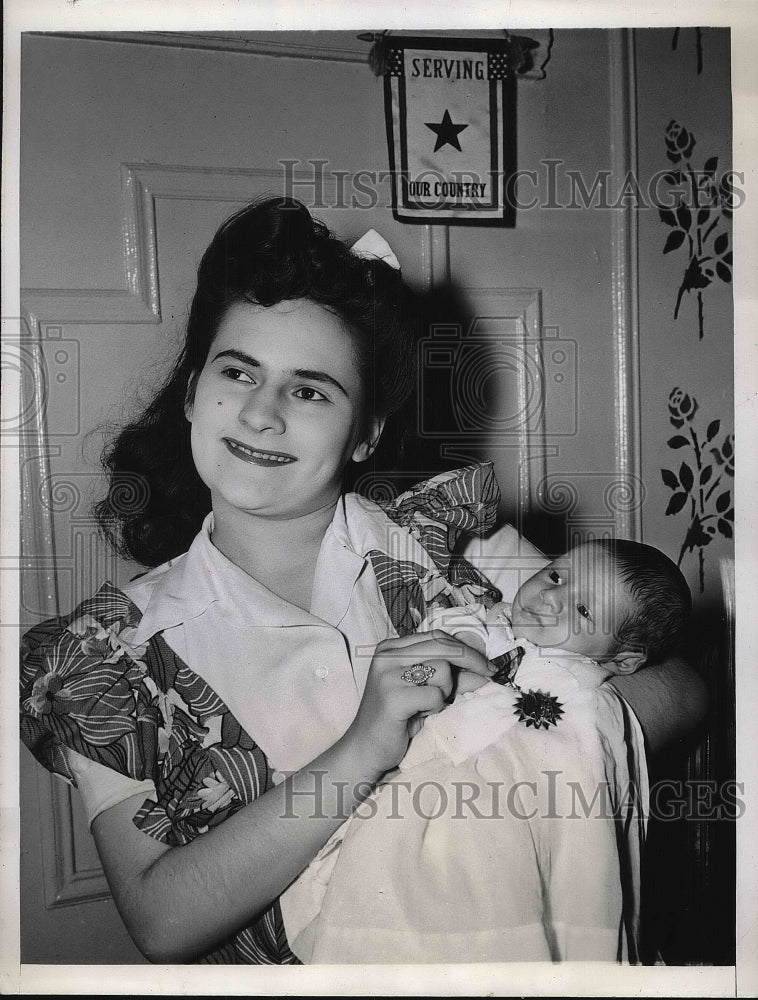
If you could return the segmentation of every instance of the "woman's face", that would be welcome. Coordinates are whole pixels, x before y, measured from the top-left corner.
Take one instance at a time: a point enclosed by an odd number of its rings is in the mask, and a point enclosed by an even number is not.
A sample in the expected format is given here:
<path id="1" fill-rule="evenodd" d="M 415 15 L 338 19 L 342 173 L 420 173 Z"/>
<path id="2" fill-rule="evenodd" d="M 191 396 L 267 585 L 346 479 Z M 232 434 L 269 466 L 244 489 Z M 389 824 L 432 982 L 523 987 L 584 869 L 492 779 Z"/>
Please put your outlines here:
<path id="1" fill-rule="evenodd" d="M 196 383 L 193 401 L 187 406 L 193 456 L 198 473 L 211 492 L 215 512 L 225 507 L 282 520 L 302 516 L 333 504 L 339 495 L 344 467 L 351 458 L 359 462 L 370 455 L 382 424 L 374 420 L 368 433 L 372 443 L 361 440 L 364 393 L 354 358 L 354 343 L 339 319 L 321 306 L 306 299 L 285 301 L 269 308 L 241 302 L 231 307 L 224 317 Z"/>

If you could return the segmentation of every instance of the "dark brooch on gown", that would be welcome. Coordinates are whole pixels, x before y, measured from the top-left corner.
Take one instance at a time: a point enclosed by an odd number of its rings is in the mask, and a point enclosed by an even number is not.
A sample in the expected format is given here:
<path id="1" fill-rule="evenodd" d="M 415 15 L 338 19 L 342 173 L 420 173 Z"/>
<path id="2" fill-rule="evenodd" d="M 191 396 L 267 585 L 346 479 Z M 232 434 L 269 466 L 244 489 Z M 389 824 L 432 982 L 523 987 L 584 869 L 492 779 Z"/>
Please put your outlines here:
<path id="1" fill-rule="evenodd" d="M 521 693 L 515 704 L 515 713 L 518 717 L 518 721 L 524 723 L 527 727 L 532 726 L 536 729 L 544 728 L 548 729 L 551 725 L 555 727 L 563 714 L 563 707 L 557 698 L 546 692 L 530 690 Z"/>

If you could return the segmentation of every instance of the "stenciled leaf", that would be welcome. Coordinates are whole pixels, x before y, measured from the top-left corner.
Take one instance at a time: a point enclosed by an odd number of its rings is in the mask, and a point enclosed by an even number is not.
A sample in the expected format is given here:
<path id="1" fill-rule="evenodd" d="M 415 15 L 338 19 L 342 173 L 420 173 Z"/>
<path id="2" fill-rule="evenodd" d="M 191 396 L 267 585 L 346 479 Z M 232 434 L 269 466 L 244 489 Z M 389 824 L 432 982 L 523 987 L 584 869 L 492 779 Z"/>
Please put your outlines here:
<path id="1" fill-rule="evenodd" d="M 672 515 L 678 513 L 684 506 L 687 500 L 687 494 L 683 492 L 674 492 L 671 497 L 665 513 L 667 515 Z"/>
<path id="2" fill-rule="evenodd" d="M 662 222 L 670 227 L 677 226 L 676 218 L 673 211 L 666 209 L 659 209 L 659 217 Z"/>
<path id="3" fill-rule="evenodd" d="M 674 449 L 678 449 L 682 447 L 686 446 L 690 443 L 687 438 L 681 435 L 675 435 L 667 441 L 668 446 Z"/>
<path id="4" fill-rule="evenodd" d="M 712 539 L 712 533 L 713 529 L 704 528 L 699 516 L 695 516 L 692 521 L 689 527 L 683 543 L 684 550 L 692 552 L 699 547 L 703 547 L 709 544 Z"/>
<path id="5" fill-rule="evenodd" d="M 699 479 L 700 485 L 705 485 L 710 479 L 712 475 L 713 470 L 712 466 L 706 466 L 702 471 Z"/>
<path id="6" fill-rule="evenodd" d="M 714 252 L 719 256 L 727 250 L 729 243 L 729 238 L 727 233 L 722 233 L 715 239 L 714 246 Z"/>
<path id="7" fill-rule="evenodd" d="M 675 490 L 679 488 L 679 482 L 674 472 L 667 469 L 661 469 L 661 474 L 664 484 L 670 488 Z"/>
<path id="8" fill-rule="evenodd" d="M 673 251 L 679 248 L 683 243 L 685 239 L 685 233 L 681 230 L 675 228 L 668 236 L 662 252 L 665 254 Z"/>
<path id="9" fill-rule="evenodd" d="M 732 279 L 731 270 L 721 261 L 716 262 L 716 271 L 721 280 L 727 283 L 731 283 Z"/>
<path id="10" fill-rule="evenodd" d="M 704 167 L 704 171 L 712 176 L 715 172 L 717 168 L 718 162 L 718 157 L 711 157 L 705 162 Z"/>
<path id="11" fill-rule="evenodd" d="M 697 225 L 701 226 L 707 221 L 710 216 L 710 209 L 706 208 L 701 208 L 697 215 Z"/>
<path id="12" fill-rule="evenodd" d="M 718 512 L 723 514 L 729 507 L 731 502 L 731 492 L 728 490 L 719 495 L 716 501 L 716 509 Z"/>
<path id="13" fill-rule="evenodd" d="M 682 487 L 689 492 L 694 484 L 694 478 L 693 473 L 689 466 L 686 462 L 683 462 L 680 467 L 679 472 L 679 477 Z"/>
<path id="14" fill-rule="evenodd" d="M 680 204 L 676 211 L 677 220 L 681 228 L 686 231 L 690 228 L 692 220 L 692 216 L 688 207 L 684 204 Z"/>
<path id="15" fill-rule="evenodd" d="M 735 510 L 731 509 L 725 513 L 724 516 L 727 520 L 732 521 L 734 521 L 734 511 Z"/>
<path id="16" fill-rule="evenodd" d="M 709 442 L 715 437 L 718 432 L 720 428 L 720 419 L 715 419 L 708 425 L 706 435 L 706 440 Z"/>
<path id="17" fill-rule="evenodd" d="M 727 538 L 733 538 L 733 530 L 731 525 L 728 521 L 723 518 L 719 518 L 717 522 L 718 529 L 723 536 Z"/>

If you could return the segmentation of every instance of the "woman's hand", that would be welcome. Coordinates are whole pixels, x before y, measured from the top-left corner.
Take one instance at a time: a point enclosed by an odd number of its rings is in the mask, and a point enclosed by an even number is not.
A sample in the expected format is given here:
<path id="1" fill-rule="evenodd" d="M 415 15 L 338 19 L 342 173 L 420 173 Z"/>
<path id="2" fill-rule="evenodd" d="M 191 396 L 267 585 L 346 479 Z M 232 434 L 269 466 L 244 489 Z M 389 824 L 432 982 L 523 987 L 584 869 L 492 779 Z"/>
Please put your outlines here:
<path id="1" fill-rule="evenodd" d="M 406 751 L 414 722 L 419 716 L 439 712 L 459 682 L 455 675 L 461 678 L 473 677 L 475 687 L 491 676 L 494 669 L 483 654 L 439 629 L 432 632 L 385 640 L 377 646 L 370 666 L 365 690 L 356 718 L 342 739 L 352 745 L 355 752 L 361 755 L 366 768 L 375 780 L 398 763 Z M 415 684 L 402 679 L 403 672 L 420 662 L 435 670 L 424 684 Z"/>

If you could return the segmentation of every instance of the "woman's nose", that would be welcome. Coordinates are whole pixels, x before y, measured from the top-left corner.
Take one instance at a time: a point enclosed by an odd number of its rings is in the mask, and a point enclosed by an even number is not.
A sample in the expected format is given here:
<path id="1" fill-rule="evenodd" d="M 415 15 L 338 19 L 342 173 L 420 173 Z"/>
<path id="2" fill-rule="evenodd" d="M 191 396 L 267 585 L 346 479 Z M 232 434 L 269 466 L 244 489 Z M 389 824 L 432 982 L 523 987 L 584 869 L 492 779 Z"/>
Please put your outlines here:
<path id="1" fill-rule="evenodd" d="M 269 391 L 264 388 L 258 387 L 249 393 L 239 415 L 241 422 L 256 432 L 269 431 L 276 433 L 282 433 L 286 426 L 275 393 Z"/>

